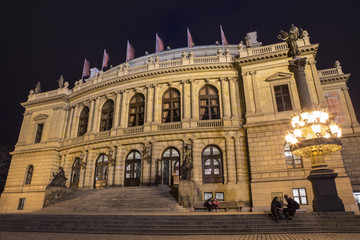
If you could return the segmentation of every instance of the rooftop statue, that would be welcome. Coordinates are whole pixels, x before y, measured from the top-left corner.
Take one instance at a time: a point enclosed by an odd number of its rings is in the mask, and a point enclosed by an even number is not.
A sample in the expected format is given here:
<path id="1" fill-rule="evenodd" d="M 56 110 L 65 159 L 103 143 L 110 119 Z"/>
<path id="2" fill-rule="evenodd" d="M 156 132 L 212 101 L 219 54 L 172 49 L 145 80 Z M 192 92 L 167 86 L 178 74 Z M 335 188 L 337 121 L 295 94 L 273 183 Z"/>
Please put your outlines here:
<path id="1" fill-rule="evenodd" d="M 64 80 L 63 75 L 61 75 L 58 81 L 59 87 L 59 88 L 63 88 L 64 86 Z"/>
<path id="2" fill-rule="evenodd" d="M 290 29 L 289 32 L 287 32 L 280 30 L 280 35 L 278 35 L 278 38 L 284 41 L 288 44 L 289 49 L 288 53 L 288 57 L 296 57 L 300 55 L 300 52 L 298 48 L 297 41 L 298 39 L 302 39 L 303 37 L 308 36 L 308 32 L 301 29 L 300 29 L 292 24 Z"/>
<path id="3" fill-rule="evenodd" d="M 35 87 L 35 94 L 41 93 L 41 87 L 40 82 L 37 82 L 36 86 Z"/>

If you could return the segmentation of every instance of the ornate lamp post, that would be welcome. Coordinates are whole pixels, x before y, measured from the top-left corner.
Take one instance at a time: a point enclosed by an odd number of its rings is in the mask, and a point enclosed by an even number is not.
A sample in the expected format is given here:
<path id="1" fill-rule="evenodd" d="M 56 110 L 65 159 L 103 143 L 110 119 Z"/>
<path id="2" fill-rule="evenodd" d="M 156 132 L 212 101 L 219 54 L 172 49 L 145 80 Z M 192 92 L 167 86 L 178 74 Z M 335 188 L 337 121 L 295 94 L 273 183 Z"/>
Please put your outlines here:
<path id="1" fill-rule="evenodd" d="M 311 100 L 308 88 L 304 69 L 306 64 L 306 58 L 299 57 L 300 53 L 296 41 L 304 36 L 304 31 L 292 25 L 288 33 L 282 30 L 278 38 L 287 42 L 289 49 L 288 56 L 293 57 L 289 62 L 289 68 L 294 74 L 301 105 L 303 112 L 299 115 L 293 117 L 291 122 L 294 130 L 286 136 L 286 141 L 290 144 L 292 153 L 299 156 L 311 158 L 312 169 L 308 178 L 312 183 L 314 196 L 313 205 L 313 211 L 344 211 L 344 206 L 341 199 L 338 196 L 335 181 L 337 174 L 327 167 L 324 158 L 325 155 L 331 154 L 342 148 L 342 144 L 340 139 L 341 135 L 341 131 L 340 127 L 330 120 L 328 113 L 320 110 L 313 110 L 313 106 Z"/>
<path id="2" fill-rule="evenodd" d="M 311 112 L 304 112 L 299 115 L 293 117 L 291 123 L 294 129 L 286 135 L 286 141 L 290 144 L 292 153 L 299 156 L 310 158 L 312 165 L 312 169 L 308 178 L 312 183 L 314 195 L 313 207 L 314 211 L 344 211 L 344 206 L 340 198 L 338 197 L 335 183 L 335 179 L 338 174 L 327 168 L 324 157 L 326 155 L 331 154 L 341 149 L 342 145 L 340 138 L 342 133 L 341 128 L 329 119 L 329 113 L 320 110 L 316 110 Z"/>

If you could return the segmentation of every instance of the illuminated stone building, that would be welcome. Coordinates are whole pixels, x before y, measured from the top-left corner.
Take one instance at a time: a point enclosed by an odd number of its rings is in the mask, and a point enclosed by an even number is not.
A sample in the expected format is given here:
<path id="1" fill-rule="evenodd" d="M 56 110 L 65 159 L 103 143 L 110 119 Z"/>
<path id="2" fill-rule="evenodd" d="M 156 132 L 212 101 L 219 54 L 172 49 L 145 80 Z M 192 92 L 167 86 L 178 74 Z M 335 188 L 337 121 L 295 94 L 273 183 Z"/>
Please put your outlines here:
<path id="1" fill-rule="evenodd" d="M 191 179 L 193 183 L 191 204 L 202 201 L 211 195 L 225 201 L 237 201 L 243 206 L 242 211 L 268 211 L 272 196 L 289 194 L 299 201 L 302 209 L 312 210 L 311 204 L 313 197 L 311 183 L 307 179 L 311 166 L 310 160 L 291 155 L 284 137 L 290 127 L 290 118 L 301 111 L 298 92 L 293 74 L 289 69 L 288 46 L 284 43 L 263 46 L 256 39 L 256 33 L 249 33 L 246 44 L 199 46 L 169 50 L 140 57 L 114 67 L 104 72 L 95 72 L 89 79 L 77 81 L 72 89 L 67 82 L 56 90 L 45 92 L 31 91 L 27 101 L 21 104 L 25 109 L 21 130 L 13 155 L 5 190 L 0 199 L 0 208 L 2 212 L 16 211 L 19 207 L 29 211 L 43 208 L 45 188 L 53 178 L 53 174 L 62 166 L 68 179 L 67 184 L 70 188 L 90 189 L 104 187 L 123 187 L 145 185 L 178 185 L 180 180 L 179 170 L 186 156 L 192 163 Z M 349 95 L 346 83 L 351 74 L 344 74 L 338 61 L 332 69 L 317 70 L 315 58 L 319 45 L 310 43 L 309 36 L 305 37 L 297 42 L 302 56 L 307 58 L 305 73 L 312 103 L 333 113 L 343 130 L 343 151 L 326 158 L 327 163 L 338 175 L 336 181 L 338 193 L 348 211 L 358 211 L 353 196 L 353 189 L 360 192 L 360 180 L 355 169 L 358 165 L 360 130 Z"/>

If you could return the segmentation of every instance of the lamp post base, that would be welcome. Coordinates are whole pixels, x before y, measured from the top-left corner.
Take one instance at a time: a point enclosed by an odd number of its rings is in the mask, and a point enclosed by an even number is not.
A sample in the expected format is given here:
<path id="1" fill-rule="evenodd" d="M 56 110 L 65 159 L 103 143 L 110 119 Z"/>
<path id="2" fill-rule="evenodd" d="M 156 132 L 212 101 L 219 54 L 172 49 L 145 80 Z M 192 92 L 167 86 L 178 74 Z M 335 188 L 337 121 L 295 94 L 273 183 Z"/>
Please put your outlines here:
<path id="1" fill-rule="evenodd" d="M 311 171 L 308 178 L 312 183 L 314 197 L 313 204 L 313 211 L 319 212 L 332 211 L 345 211 L 344 206 L 342 201 L 338 196 L 335 182 L 335 178 L 336 178 L 338 174 L 329 169 L 317 169 Z"/>

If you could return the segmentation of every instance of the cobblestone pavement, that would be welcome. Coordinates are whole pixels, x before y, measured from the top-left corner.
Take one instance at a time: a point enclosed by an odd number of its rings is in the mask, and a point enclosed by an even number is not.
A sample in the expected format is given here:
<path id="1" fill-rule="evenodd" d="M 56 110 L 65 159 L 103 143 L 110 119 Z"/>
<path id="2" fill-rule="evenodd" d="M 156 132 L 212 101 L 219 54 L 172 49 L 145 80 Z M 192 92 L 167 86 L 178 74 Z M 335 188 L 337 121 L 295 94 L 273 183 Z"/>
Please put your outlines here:
<path id="1" fill-rule="evenodd" d="M 82 234 L 60 233 L 28 233 L 0 232 L 0 240 L 64 240 L 62 239 L 71 240 L 84 240 L 82 239 L 91 240 L 139 240 L 184 240 L 185 237 L 188 240 L 192 239 L 201 240 L 278 240 L 276 239 L 283 240 L 353 240 L 360 239 L 360 233 L 310 233 L 288 234 L 263 234 L 241 235 L 181 235 L 183 236 L 175 235 L 129 235 L 107 234 Z"/>

